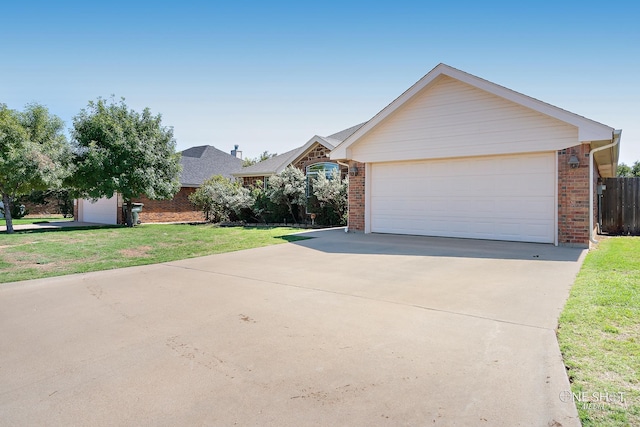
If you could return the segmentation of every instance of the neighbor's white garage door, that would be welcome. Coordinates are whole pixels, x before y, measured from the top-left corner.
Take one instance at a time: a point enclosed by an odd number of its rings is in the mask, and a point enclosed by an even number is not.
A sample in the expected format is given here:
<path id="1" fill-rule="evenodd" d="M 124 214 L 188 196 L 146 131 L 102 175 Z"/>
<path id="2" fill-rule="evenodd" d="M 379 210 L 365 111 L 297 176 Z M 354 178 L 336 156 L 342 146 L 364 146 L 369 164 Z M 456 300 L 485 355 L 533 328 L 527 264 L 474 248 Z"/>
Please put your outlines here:
<path id="1" fill-rule="evenodd" d="M 372 232 L 516 241 L 553 243 L 555 231 L 555 189 L 556 159 L 554 153 L 389 163 L 375 163 L 371 165 L 370 228 Z"/>
<path id="2" fill-rule="evenodd" d="M 79 221 L 103 224 L 117 224 L 117 197 L 114 196 L 108 199 L 104 198 L 99 199 L 95 202 L 86 199 L 82 201 L 82 213 Z"/>

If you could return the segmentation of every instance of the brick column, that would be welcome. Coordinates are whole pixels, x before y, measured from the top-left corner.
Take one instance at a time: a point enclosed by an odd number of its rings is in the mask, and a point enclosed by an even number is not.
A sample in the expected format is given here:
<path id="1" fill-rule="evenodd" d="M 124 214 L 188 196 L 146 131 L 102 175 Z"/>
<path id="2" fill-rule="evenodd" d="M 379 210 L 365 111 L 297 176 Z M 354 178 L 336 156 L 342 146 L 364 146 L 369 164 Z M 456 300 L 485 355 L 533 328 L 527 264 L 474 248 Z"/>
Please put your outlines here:
<path id="1" fill-rule="evenodd" d="M 364 232 L 365 222 L 364 213 L 365 215 L 365 164 L 363 163 L 353 161 L 349 161 L 349 171 L 348 208 L 349 206 L 348 221 L 348 227 L 349 231 Z M 357 169 L 357 175 L 353 176 L 351 172 L 355 166 Z"/>
<path id="2" fill-rule="evenodd" d="M 558 241 L 560 245 L 589 247 L 589 215 L 595 213 L 589 211 L 589 156 L 590 147 L 587 143 L 558 151 Z M 571 168 L 568 162 L 573 154 L 579 159 L 580 165 L 576 168 Z"/>

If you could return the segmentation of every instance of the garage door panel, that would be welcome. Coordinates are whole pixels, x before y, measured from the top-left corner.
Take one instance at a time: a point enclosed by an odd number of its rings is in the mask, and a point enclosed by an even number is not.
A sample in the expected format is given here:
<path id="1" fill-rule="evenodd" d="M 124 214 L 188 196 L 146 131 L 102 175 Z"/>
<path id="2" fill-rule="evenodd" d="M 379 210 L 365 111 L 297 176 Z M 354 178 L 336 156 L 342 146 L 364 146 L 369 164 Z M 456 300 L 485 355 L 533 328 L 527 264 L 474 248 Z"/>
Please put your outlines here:
<path id="1" fill-rule="evenodd" d="M 371 188 L 370 230 L 376 232 L 523 241 L 553 243 L 555 230 L 555 153 L 493 157 L 478 159 L 462 159 L 372 164 Z"/>
<path id="2" fill-rule="evenodd" d="M 103 198 L 93 201 L 87 199 L 83 200 L 81 221 L 87 222 L 105 224 L 117 224 L 117 197 L 112 197 L 110 198 Z"/>

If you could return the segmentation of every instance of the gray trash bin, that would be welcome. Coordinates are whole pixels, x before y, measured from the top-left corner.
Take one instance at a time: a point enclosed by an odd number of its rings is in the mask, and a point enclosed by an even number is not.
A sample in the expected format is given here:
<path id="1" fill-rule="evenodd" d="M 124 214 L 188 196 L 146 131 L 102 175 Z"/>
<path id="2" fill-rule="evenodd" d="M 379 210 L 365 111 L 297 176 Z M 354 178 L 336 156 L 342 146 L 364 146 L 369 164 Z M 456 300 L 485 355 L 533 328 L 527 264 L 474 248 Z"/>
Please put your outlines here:
<path id="1" fill-rule="evenodd" d="M 139 215 L 139 213 L 143 211 L 142 210 L 144 205 L 143 203 L 133 203 L 132 210 L 132 214 L 133 224 L 135 225 L 140 224 Z"/>

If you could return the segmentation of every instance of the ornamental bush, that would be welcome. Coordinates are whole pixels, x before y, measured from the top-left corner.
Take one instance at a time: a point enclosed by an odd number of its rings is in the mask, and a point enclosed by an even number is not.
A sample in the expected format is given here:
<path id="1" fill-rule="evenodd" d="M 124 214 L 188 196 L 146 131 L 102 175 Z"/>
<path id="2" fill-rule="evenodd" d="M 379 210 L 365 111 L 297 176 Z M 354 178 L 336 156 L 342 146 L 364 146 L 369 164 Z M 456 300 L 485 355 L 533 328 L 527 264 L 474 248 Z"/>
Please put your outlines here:
<path id="1" fill-rule="evenodd" d="M 199 209 L 203 211 L 207 220 L 211 222 L 217 223 L 225 221 L 236 221 L 242 219 L 246 210 L 250 210 L 254 204 L 255 200 L 250 190 L 242 187 L 239 183 L 230 181 L 230 180 L 220 175 L 215 175 L 206 181 L 193 193 L 189 196 L 189 200 Z"/>

